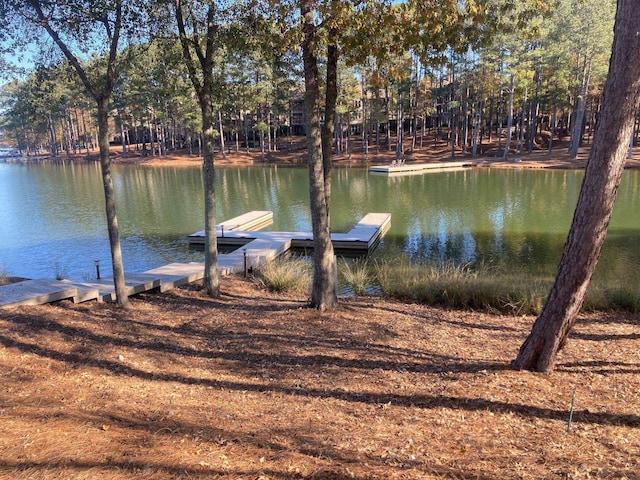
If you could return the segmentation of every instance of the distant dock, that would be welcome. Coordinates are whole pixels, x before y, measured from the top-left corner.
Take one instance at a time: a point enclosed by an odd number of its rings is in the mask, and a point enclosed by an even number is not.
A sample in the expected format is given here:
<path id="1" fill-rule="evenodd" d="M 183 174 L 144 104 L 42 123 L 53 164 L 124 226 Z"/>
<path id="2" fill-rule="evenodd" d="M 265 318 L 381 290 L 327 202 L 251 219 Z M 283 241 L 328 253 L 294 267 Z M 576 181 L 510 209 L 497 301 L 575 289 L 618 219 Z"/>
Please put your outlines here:
<path id="1" fill-rule="evenodd" d="M 239 273 L 281 256 L 292 248 L 313 248 L 312 234 L 303 232 L 261 232 L 255 231 L 273 222 L 273 211 L 252 211 L 221 223 L 216 226 L 218 239 L 221 245 L 242 247 L 228 253 L 219 254 L 217 269 L 221 276 Z M 113 276 L 92 281 L 78 282 L 45 278 L 24 281 L 0 286 L 0 309 L 28 305 L 37 305 L 69 299 L 76 303 L 94 300 L 100 302 L 111 302 L 116 300 Z M 204 278 L 204 264 L 200 262 L 173 263 L 140 273 L 125 273 L 125 288 L 128 296 L 153 290 L 166 291 Z M 387 213 L 368 213 L 349 232 L 330 234 L 336 250 L 366 253 L 373 249 L 390 227 L 391 214 Z M 190 243 L 204 243 L 204 231 L 189 235 Z"/>
<path id="2" fill-rule="evenodd" d="M 437 171 L 472 167 L 476 165 L 473 161 L 459 161 L 455 162 L 450 162 L 419 163 L 413 164 L 388 165 L 382 166 L 371 166 L 369 169 L 370 172 L 375 173 L 389 175 L 418 174 L 427 171 Z"/>

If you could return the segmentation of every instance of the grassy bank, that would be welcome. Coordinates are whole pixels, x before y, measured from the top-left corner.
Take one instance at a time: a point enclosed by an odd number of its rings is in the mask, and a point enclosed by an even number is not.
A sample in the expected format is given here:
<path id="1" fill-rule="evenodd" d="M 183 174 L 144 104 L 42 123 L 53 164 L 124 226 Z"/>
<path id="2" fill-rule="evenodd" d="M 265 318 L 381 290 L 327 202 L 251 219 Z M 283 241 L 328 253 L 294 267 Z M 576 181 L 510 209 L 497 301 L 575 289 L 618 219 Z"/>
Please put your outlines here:
<path id="1" fill-rule="evenodd" d="M 358 295 L 376 293 L 389 297 L 438 307 L 515 314 L 539 314 L 553 281 L 551 276 L 535 275 L 517 268 L 509 267 L 458 265 L 451 263 L 437 264 L 415 263 L 405 259 L 390 261 L 370 261 L 362 260 L 342 260 L 338 262 L 338 274 L 341 291 Z M 276 261 L 258 272 L 261 284 L 274 291 L 306 292 L 309 288 L 311 271 L 307 262 L 299 258 Z M 640 293 L 632 286 L 605 286 L 594 282 L 589 291 L 582 310 L 589 311 L 622 310 L 640 313 Z"/>

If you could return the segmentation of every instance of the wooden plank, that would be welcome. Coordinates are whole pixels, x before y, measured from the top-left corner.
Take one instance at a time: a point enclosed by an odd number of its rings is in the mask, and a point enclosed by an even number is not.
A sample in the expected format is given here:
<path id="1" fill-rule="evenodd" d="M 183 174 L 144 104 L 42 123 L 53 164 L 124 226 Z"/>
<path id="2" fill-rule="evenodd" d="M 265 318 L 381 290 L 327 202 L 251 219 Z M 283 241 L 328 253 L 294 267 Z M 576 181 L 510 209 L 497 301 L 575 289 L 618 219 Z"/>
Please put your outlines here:
<path id="1" fill-rule="evenodd" d="M 181 263 L 177 262 L 143 272 L 146 274 L 157 276 L 160 280 L 160 291 L 164 292 L 174 288 L 200 280 L 204 277 L 204 264 L 200 262 Z"/>
<path id="2" fill-rule="evenodd" d="M 99 289 L 90 287 L 85 284 L 86 283 L 75 282 L 71 280 L 65 279 L 60 282 L 67 284 L 76 288 L 78 293 L 72 297 L 73 303 L 82 303 L 87 301 L 98 300 L 99 294 Z"/>
<path id="3" fill-rule="evenodd" d="M 77 295 L 77 288 L 73 286 L 54 279 L 40 278 L 41 279 L 28 280 L 11 284 L 0 286 L 0 308 L 7 308 L 25 305 L 38 305 L 62 300 L 71 298 Z"/>
<path id="4" fill-rule="evenodd" d="M 240 230 L 245 231 L 250 231 L 262 228 L 267 225 L 273 223 L 273 211 L 251 211 L 244 214 L 222 222 L 218 224 L 218 227 L 223 227 L 225 231 L 236 231 Z"/>
<path id="5" fill-rule="evenodd" d="M 125 273 L 125 293 L 129 296 L 162 287 L 161 286 L 161 281 L 158 276 L 141 273 Z M 111 302 L 116 300 L 115 287 L 113 277 L 106 277 L 101 279 L 90 282 L 84 282 L 83 284 L 91 288 L 96 288 L 100 291 L 97 300 L 100 302 Z"/>

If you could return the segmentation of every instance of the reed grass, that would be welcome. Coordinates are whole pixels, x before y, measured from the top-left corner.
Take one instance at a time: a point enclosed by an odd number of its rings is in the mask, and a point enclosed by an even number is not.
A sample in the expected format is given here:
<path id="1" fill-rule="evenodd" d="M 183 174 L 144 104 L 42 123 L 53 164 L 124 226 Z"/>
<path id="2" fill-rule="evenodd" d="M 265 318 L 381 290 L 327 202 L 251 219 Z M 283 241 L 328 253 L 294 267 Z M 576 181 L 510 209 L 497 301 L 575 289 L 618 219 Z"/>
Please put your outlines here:
<path id="1" fill-rule="evenodd" d="M 5 285 L 9 283 L 9 275 L 7 271 L 0 265 L 0 285 Z"/>
<path id="2" fill-rule="evenodd" d="M 338 272 L 339 278 L 342 284 L 347 286 L 355 295 L 362 295 L 367 293 L 375 279 L 368 262 L 364 259 L 349 260 L 343 258 L 338 265 Z"/>
<path id="3" fill-rule="evenodd" d="M 489 311 L 495 313 L 536 315 L 540 313 L 553 282 L 553 276 L 549 274 L 535 274 L 514 266 L 496 266 L 461 264 L 450 262 L 439 264 L 412 262 L 404 256 L 393 261 L 341 260 L 338 264 L 338 273 L 341 284 L 358 296 L 375 290 L 390 297 L 446 308 Z M 265 287 L 272 291 L 283 292 L 309 293 L 312 276 L 311 263 L 299 256 L 266 263 L 256 271 L 256 276 Z M 633 288 L 622 286 L 611 287 L 595 283 L 589 289 L 583 307 L 583 311 L 623 310 L 633 312 L 640 312 L 640 292 Z"/>
<path id="4" fill-rule="evenodd" d="M 271 291 L 282 292 L 308 293 L 311 285 L 311 264 L 303 258 L 299 257 L 292 257 L 284 259 L 277 259 L 273 261 L 265 263 L 255 270 L 256 277 L 264 287 Z"/>
<path id="5" fill-rule="evenodd" d="M 592 284 L 587 293 L 582 310 L 589 311 L 621 310 L 636 313 L 640 312 L 640 293 L 637 289 L 623 286 L 613 287 L 608 287 L 598 284 Z"/>
<path id="6" fill-rule="evenodd" d="M 405 259 L 392 263 L 387 262 L 376 264 L 376 278 L 384 294 L 394 297 L 442 307 L 491 311 L 504 313 L 533 314 L 539 313 L 551 284 L 550 279 L 542 279 L 523 272 L 511 271 L 494 267 L 463 265 L 448 262 L 441 264 L 431 264 L 413 263 Z"/>

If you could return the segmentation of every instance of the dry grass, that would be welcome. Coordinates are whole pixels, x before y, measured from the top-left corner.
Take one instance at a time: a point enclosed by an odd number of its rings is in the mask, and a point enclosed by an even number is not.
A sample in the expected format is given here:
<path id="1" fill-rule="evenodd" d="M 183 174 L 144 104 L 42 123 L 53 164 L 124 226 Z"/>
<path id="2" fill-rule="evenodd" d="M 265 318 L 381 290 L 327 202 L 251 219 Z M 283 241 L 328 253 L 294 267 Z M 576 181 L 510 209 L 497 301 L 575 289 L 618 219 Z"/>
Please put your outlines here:
<path id="1" fill-rule="evenodd" d="M 0 478 L 15 479 L 425 479 L 446 478 L 493 479 L 640 478 L 640 344 L 639 315 L 594 313 L 582 317 L 560 358 L 557 371 L 550 376 L 510 370 L 509 365 L 534 318 L 450 311 L 370 297 L 344 298 L 338 311 L 324 314 L 305 308 L 305 298 L 267 293 L 242 278 L 224 278 L 222 299 L 211 300 L 193 287 L 135 298 L 130 311 L 103 304 L 57 304 L 0 312 Z M 573 389 L 577 394 L 572 430 L 566 430 Z"/>

